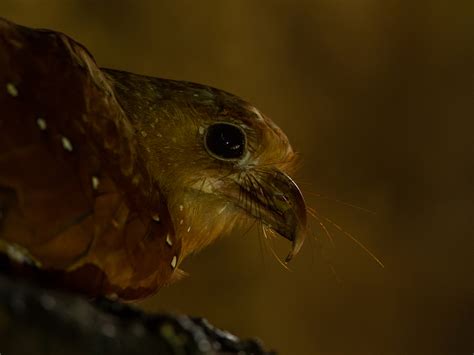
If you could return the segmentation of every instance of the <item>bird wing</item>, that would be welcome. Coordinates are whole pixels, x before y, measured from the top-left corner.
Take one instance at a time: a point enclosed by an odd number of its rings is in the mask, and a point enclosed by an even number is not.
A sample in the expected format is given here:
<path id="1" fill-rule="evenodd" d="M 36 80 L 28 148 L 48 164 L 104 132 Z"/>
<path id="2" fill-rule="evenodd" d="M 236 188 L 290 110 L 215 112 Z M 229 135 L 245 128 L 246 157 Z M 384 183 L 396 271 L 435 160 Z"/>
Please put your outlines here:
<path id="1" fill-rule="evenodd" d="M 15 264 L 15 269 L 32 267 L 36 276 L 57 280 L 69 287 L 93 295 L 116 294 L 125 300 L 145 297 L 169 281 L 175 271 L 181 245 L 175 237 L 173 226 L 164 201 L 140 158 L 133 129 L 115 97 L 113 90 L 87 50 L 63 34 L 51 31 L 33 30 L 0 19 L 0 155 L 0 248 Z"/>

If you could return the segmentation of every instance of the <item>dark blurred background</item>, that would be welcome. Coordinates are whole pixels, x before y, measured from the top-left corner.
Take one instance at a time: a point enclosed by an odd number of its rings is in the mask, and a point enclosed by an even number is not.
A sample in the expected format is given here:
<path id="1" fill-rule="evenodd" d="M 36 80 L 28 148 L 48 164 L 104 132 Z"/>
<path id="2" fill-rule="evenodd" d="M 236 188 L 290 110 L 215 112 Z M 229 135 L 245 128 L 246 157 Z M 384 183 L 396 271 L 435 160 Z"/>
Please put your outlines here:
<path id="1" fill-rule="evenodd" d="M 196 1 L 78 0 L 0 0 L 0 15 L 21 24 L 63 31 L 89 48 L 100 65 L 149 75 L 200 82 L 235 93 L 251 101 L 285 130 L 302 159 L 297 178 L 311 206 L 317 210 L 335 242 L 333 247 L 315 219 L 313 223 L 316 238 L 310 238 L 288 272 L 277 261 L 256 230 L 245 235 L 238 231 L 185 262 L 184 268 L 192 275 L 142 304 L 146 309 L 185 313 L 207 317 L 212 323 L 243 336 L 256 336 L 283 354 L 406 354 L 471 354 L 474 350 L 474 138 L 474 2 L 346 0 L 279 1 L 273 0 Z M 328 220 L 353 234 L 385 263 L 384 269 Z M 282 258 L 289 247 L 283 240 L 273 247 Z M 345 201 L 374 211 L 368 212 L 341 202 Z"/>

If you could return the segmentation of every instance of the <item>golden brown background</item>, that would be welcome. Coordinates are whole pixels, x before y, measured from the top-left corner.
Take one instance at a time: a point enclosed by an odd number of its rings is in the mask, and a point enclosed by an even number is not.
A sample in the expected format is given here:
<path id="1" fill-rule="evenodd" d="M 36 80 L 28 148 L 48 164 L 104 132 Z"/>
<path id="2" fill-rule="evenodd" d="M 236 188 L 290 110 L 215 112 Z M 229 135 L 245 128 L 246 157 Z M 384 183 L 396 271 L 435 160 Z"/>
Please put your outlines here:
<path id="1" fill-rule="evenodd" d="M 206 83 L 240 95 L 255 104 L 283 128 L 302 158 L 298 178 L 310 205 L 365 243 L 386 265 L 384 270 L 342 233 L 327 223 L 336 245 L 332 248 L 315 221 L 313 229 L 320 242 L 309 241 L 288 271 L 281 267 L 255 231 L 245 236 L 237 232 L 184 263 L 191 277 L 165 290 L 144 304 L 148 309 L 183 312 L 207 317 L 212 323 L 243 336 L 257 336 L 282 354 L 395 354 L 414 353 L 471 354 L 474 350 L 474 197 L 474 2 L 348 0 L 279 1 L 265 0 L 202 1 L 0 0 L 0 15 L 24 25 L 61 30 L 87 46 L 101 65 L 151 75 Z M 376 211 L 375 215 L 336 202 L 341 199 Z M 284 241 L 275 246 L 277 254 L 284 256 L 288 245 Z"/>

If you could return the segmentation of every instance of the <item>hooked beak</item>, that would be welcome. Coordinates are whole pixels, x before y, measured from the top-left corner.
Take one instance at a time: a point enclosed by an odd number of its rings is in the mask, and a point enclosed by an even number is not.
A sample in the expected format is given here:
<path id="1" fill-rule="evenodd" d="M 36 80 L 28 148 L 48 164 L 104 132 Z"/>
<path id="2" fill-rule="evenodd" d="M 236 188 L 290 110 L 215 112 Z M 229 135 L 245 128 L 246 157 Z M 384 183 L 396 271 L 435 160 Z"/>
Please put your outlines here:
<path id="1" fill-rule="evenodd" d="M 301 192 L 299 188 L 293 180 L 286 174 L 276 169 L 270 169 L 258 172 L 245 177 L 245 181 L 240 183 L 241 194 L 244 194 L 244 198 L 239 198 L 240 206 L 245 209 L 247 213 L 285 238 L 292 242 L 292 248 L 285 261 L 288 262 L 298 253 L 304 241 L 306 234 L 306 226 L 307 214 L 305 202 Z"/>

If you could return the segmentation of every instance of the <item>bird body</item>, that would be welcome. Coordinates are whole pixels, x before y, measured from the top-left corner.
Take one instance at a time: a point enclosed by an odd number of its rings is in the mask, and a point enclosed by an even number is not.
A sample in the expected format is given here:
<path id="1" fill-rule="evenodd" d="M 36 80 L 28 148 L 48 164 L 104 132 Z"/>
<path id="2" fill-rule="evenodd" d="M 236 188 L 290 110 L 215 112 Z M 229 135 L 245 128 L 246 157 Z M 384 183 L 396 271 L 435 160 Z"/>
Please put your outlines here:
<path id="1" fill-rule="evenodd" d="M 289 258 L 300 249 L 305 233 L 306 209 L 300 190 L 286 173 L 295 155 L 284 133 L 252 105 L 231 94 L 205 85 L 155 78 L 108 69 L 99 69 L 86 49 L 66 36 L 53 31 L 38 31 L 18 26 L 2 20 L 0 26 L 0 82 L 4 90 L 0 94 L 0 249 L 7 257 L 9 267 L 15 272 L 33 274 L 63 287 L 73 289 L 91 296 L 115 296 L 124 300 L 136 300 L 147 296 L 183 275 L 178 266 L 184 258 L 211 243 L 238 223 L 257 221 L 293 242 L 293 249 Z"/>

